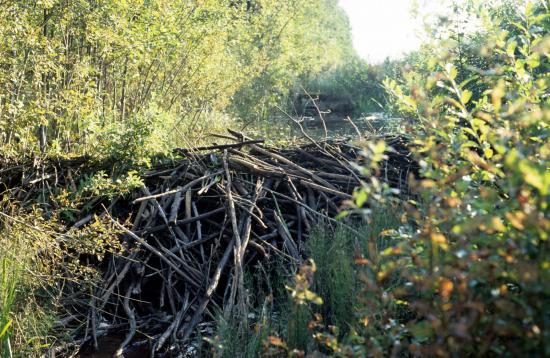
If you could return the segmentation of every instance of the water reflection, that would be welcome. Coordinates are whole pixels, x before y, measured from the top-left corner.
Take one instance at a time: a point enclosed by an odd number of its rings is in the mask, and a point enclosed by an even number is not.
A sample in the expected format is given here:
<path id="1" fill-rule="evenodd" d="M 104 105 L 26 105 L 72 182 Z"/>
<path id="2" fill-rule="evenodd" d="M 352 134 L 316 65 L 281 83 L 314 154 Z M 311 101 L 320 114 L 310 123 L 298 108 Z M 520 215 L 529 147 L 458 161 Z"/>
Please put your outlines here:
<path id="1" fill-rule="evenodd" d="M 302 125 L 308 134 L 315 139 L 324 139 L 325 135 L 325 127 L 326 127 L 328 139 L 356 138 L 358 135 L 358 131 L 363 135 L 367 133 L 374 134 L 385 134 L 395 132 L 402 123 L 402 119 L 390 115 L 383 112 L 373 112 L 357 118 L 351 119 L 351 123 L 348 118 L 329 116 L 331 115 L 324 116 L 324 126 L 322 120 L 318 117 L 302 117 L 300 121 Z M 294 124 L 293 127 L 294 134 L 300 136 L 300 130 L 298 125 Z"/>

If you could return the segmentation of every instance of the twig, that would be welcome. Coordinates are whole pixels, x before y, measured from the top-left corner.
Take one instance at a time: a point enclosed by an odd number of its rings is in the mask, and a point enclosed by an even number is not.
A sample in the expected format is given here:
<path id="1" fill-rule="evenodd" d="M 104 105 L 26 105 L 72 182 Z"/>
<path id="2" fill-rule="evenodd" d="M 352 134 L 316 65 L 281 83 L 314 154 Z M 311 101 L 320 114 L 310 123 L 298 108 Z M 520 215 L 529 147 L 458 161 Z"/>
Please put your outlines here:
<path id="1" fill-rule="evenodd" d="M 216 172 L 208 174 L 194 180 L 193 180 L 184 186 L 183 187 L 172 190 L 162 193 L 154 195 L 149 195 L 144 197 L 138 198 L 133 201 L 133 205 L 134 204 L 147 200 L 150 200 L 159 198 L 165 196 L 174 194 L 178 192 L 184 192 L 191 188 L 196 184 L 204 180 L 223 173 L 221 170 Z"/>

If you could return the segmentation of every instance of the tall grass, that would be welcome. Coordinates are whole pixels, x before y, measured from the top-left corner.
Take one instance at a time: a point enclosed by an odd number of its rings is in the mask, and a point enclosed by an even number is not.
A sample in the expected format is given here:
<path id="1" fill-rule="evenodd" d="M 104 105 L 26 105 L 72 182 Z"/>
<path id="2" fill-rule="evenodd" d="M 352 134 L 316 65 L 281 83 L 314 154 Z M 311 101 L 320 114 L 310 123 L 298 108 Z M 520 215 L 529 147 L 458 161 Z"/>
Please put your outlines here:
<path id="1" fill-rule="evenodd" d="M 3 245 L 0 249 L 0 356 L 2 357 L 11 358 L 13 354 L 12 351 L 10 339 L 12 335 L 13 313 L 12 312 L 16 296 L 16 289 L 20 281 L 22 268 L 21 263 L 8 256 L 9 255 L 4 248 L 7 247 Z"/>
<path id="2" fill-rule="evenodd" d="M 56 315 L 58 311 L 54 304 L 56 300 L 55 296 L 56 290 L 53 284 L 53 273 L 60 262 L 60 249 L 55 239 L 49 235 L 48 221 L 42 221 L 33 214 L 27 216 L 22 214 L 16 218 L 5 216 L 0 216 L 0 357 L 4 358 L 21 357 L 37 357 L 41 356 L 54 339 L 52 329 L 58 319 Z"/>
<path id="3" fill-rule="evenodd" d="M 209 340 L 213 348 L 212 355 L 216 357 L 225 357 L 229 358 L 238 357 L 248 358 L 259 357 L 262 351 L 262 347 L 271 330 L 272 319 L 269 307 L 268 299 L 266 298 L 260 308 L 252 311 L 247 318 L 251 324 L 247 329 L 243 329 L 242 325 L 243 321 L 241 318 L 233 315 L 225 315 L 221 312 L 218 316 L 216 337 L 212 340 Z"/>
<path id="4" fill-rule="evenodd" d="M 343 329 L 354 320 L 353 314 L 355 302 L 354 298 L 356 290 L 353 259 L 354 243 L 358 239 L 347 230 L 341 227 L 334 230 L 324 227 L 314 232 L 308 243 L 311 257 L 317 266 L 313 289 L 323 300 L 321 311 L 325 320 Z"/>
<path id="5" fill-rule="evenodd" d="M 360 308 L 358 296 L 361 292 L 361 284 L 356 259 L 360 257 L 375 258 L 384 250 L 392 244 L 391 239 L 380 233 L 396 230 L 401 226 L 397 209 L 389 206 L 373 209 L 367 220 L 338 226 L 334 228 L 327 225 L 321 225 L 312 235 L 307 244 L 310 252 L 310 256 L 317 265 L 313 289 L 323 300 L 320 311 L 326 323 L 339 327 L 341 333 L 344 334 L 357 323 L 357 313 Z M 354 226 L 351 230 L 350 225 Z"/>
<path id="6" fill-rule="evenodd" d="M 250 302 L 256 302 L 256 307 L 251 307 L 252 317 L 248 330 L 243 329 L 240 318 L 220 314 L 214 339 L 208 339 L 216 357 L 258 357 L 265 353 L 268 345 L 266 339 L 270 336 L 280 337 L 288 354 L 295 352 L 311 352 L 316 350 L 317 344 L 312 326 L 313 322 L 328 326 L 339 327 L 336 335 L 340 338 L 349 337 L 351 332 L 358 326 L 365 312 L 364 299 L 364 284 L 361 280 L 364 272 L 356 262 L 358 257 L 370 258 L 372 262 L 382 266 L 391 258 L 375 259 L 382 256 L 382 252 L 396 243 L 386 233 L 398 229 L 401 225 L 398 207 L 375 208 L 368 219 L 351 222 L 335 226 L 320 223 L 306 244 L 308 255 L 316 264 L 316 270 L 311 288 L 323 301 L 322 305 L 306 305 L 297 303 L 290 298 L 285 287 L 293 285 L 292 276 L 282 262 L 273 262 L 267 273 L 250 272 L 247 282 L 248 293 L 251 291 Z M 258 284 L 261 280 L 269 289 L 265 290 Z M 391 280 L 386 284 L 392 286 Z"/>

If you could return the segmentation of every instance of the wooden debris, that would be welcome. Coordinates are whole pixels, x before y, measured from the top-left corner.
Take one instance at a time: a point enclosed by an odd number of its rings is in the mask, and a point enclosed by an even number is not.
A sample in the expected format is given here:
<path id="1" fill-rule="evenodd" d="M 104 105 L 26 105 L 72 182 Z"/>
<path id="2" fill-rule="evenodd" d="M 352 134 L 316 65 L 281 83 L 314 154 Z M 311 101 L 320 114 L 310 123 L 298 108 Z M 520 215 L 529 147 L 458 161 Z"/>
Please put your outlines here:
<path id="1" fill-rule="evenodd" d="M 125 327 L 126 337 L 119 350 L 120 356 L 137 333 L 153 338 L 155 351 L 159 351 L 173 341 L 185 339 L 192 334 L 213 300 L 222 305 L 227 302 L 227 285 L 235 285 L 233 292 L 242 291 L 243 267 L 247 262 L 281 254 L 295 262 L 300 262 L 304 256 L 302 241 L 306 240 L 312 227 L 320 220 L 333 221 L 344 201 L 352 199 L 353 189 L 366 179 L 352 163 L 360 160 L 361 148 L 342 142 L 322 142 L 282 150 L 262 145 L 262 140 L 253 140 L 238 132 L 230 131 L 233 144 L 174 150 L 184 157 L 169 165 L 150 171 L 143 177 L 145 186 L 127 198 L 119 198 L 109 205 L 105 198 L 90 205 L 92 213 L 86 212 L 72 224 L 75 229 L 87 225 L 94 213 L 108 215 L 123 234 L 126 251 L 122 256 L 108 258 L 103 264 L 104 277 L 94 293 L 94 307 L 83 305 L 81 300 L 67 303 L 78 309 L 71 313 L 72 321 L 89 323 L 79 326 L 81 342 L 96 340 L 99 334 L 105 334 L 109 331 L 98 326 L 107 322 L 110 327 Z M 21 202 L 42 195 L 54 183 L 75 187 L 74 178 L 85 170 L 86 160 L 73 162 L 39 163 L 34 169 L 20 164 L 0 168 L 0 187 L 7 192 L 12 200 Z M 418 170 L 409 153 L 407 141 L 400 137 L 383 137 L 392 148 L 377 177 L 402 191 L 406 191 L 408 175 Z M 99 204 L 109 206 L 107 214 Z M 63 179 L 58 173 L 66 173 Z"/>

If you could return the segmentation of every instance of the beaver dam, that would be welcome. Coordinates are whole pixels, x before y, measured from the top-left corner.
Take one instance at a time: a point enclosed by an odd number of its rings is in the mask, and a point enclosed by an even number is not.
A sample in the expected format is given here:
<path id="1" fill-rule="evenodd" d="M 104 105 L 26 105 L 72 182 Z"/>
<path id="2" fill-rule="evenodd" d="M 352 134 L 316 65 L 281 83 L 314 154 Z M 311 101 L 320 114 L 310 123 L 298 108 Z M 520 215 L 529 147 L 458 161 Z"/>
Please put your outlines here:
<path id="1" fill-rule="evenodd" d="M 73 335 L 76 346 L 97 347 L 102 337 L 115 334 L 123 336 L 116 348 L 118 356 L 138 346 L 145 346 L 150 355 L 162 356 L 177 344 L 181 345 L 193 338 L 198 325 L 211 317 L 214 309 L 231 306 L 238 307 L 243 288 L 243 267 L 278 253 L 298 264 L 305 258 L 304 244 L 313 228 L 320 222 L 332 222 L 346 201 L 352 199 L 353 190 L 366 178 L 357 165 L 364 161 L 362 149 L 348 142 L 338 141 L 317 142 L 285 149 L 274 148 L 230 130 L 229 144 L 189 149 L 175 149 L 179 159 L 143 174 L 144 186 L 127 196 L 90 203 L 91 213 L 76 219 L 70 229 L 84 227 L 90 223 L 94 214 L 106 218 L 118 229 L 124 250 L 97 263 L 104 275 L 92 293 L 74 289 L 62 299 L 69 312 L 62 322 L 64 328 Z M 72 185 L 79 172 L 85 171 L 86 161 L 74 160 L 41 164 L 8 166 L 0 172 L 2 185 L 8 187 L 10 200 L 23 204 L 44 195 L 44 189 Z M 407 176 L 417 171 L 404 138 L 396 136 L 381 137 L 391 148 L 377 175 L 392 187 L 407 191 Z M 68 348 L 58 347 L 59 353 Z"/>

